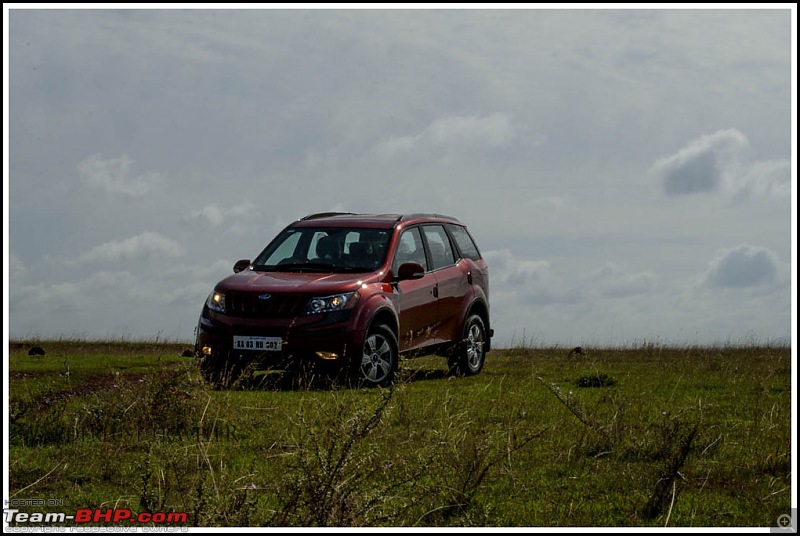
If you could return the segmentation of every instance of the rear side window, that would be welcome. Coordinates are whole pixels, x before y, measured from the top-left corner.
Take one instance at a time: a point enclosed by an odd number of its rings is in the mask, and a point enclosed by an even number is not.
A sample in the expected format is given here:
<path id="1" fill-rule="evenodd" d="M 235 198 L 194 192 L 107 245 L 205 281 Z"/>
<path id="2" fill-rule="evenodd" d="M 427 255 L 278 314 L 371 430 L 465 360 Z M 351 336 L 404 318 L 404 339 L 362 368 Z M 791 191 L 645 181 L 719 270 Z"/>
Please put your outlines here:
<path id="1" fill-rule="evenodd" d="M 479 260 L 481 256 L 477 247 L 470 235 L 464 227 L 453 225 L 448 225 L 448 229 L 452 236 L 462 257 L 473 260 Z"/>
<path id="2" fill-rule="evenodd" d="M 430 257 L 432 265 L 430 269 L 434 270 L 453 265 L 455 261 L 450 243 L 444 228 L 439 225 L 427 225 L 423 227 L 423 232 L 429 248 Z"/>

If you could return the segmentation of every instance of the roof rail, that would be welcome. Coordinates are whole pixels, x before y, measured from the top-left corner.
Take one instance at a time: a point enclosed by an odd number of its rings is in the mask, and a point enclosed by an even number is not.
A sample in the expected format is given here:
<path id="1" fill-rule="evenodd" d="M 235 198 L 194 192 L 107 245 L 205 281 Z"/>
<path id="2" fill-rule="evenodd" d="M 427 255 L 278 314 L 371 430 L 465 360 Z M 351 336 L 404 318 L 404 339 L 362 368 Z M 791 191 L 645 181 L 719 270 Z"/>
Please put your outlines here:
<path id="1" fill-rule="evenodd" d="M 418 217 L 432 217 L 449 220 L 455 222 L 460 222 L 457 218 L 441 214 L 433 213 L 413 213 L 411 214 L 406 214 L 402 215 L 400 219 L 403 220 Z"/>
<path id="2" fill-rule="evenodd" d="M 340 215 L 351 215 L 355 213 L 349 212 L 323 212 L 321 213 L 317 213 L 311 214 L 301 218 L 297 221 L 302 221 L 321 218 Z"/>

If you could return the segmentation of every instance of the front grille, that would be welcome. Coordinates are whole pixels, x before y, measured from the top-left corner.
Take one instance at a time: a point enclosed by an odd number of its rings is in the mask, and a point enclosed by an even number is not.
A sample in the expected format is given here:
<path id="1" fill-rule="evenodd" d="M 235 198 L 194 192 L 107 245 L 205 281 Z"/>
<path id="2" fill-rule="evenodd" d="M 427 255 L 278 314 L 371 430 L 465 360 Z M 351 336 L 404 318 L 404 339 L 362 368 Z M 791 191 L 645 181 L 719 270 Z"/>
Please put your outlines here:
<path id="1" fill-rule="evenodd" d="M 268 299 L 259 298 L 266 293 L 260 292 L 251 293 L 247 292 L 229 292 L 225 294 L 226 313 L 232 316 L 267 318 L 292 318 L 303 313 L 310 297 L 304 296 L 292 295 L 270 294 Z"/>

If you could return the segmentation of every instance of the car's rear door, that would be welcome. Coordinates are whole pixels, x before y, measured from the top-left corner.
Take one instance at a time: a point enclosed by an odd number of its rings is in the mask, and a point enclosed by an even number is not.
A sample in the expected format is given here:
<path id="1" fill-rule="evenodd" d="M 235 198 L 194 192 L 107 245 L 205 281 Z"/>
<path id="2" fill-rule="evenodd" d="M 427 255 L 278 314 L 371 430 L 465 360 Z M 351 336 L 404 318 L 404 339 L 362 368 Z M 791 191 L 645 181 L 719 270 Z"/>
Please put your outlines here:
<path id="1" fill-rule="evenodd" d="M 462 313 L 464 306 L 464 301 L 470 297 L 471 287 L 468 282 L 468 268 L 457 264 L 457 256 L 444 227 L 436 223 L 422 226 L 424 236 L 429 252 L 430 268 L 436 279 L 436 286 L 434 291 L 437 306 L 435 335 L 434 342 L 440 343 L 460 339 L 462 335 L 461 331 Z"/>
<path id="2" fill-rule="evenodd" d="M 435 334 L 435 325 L 437 321 L 437 309 L 435 292 L 436 284 L 436 276 L 430 272 L 419 226 L 402 231 L 392 266 L 396 275 L 400 265 L 406 262 L 417 262 L 425 268 L 425 273 L 422 278 L 400 281 L 396 285 L 396 292 L 398 297 L 399 329 L 398 343 L 401 351 L 417 349 L 433 343 Z"/>

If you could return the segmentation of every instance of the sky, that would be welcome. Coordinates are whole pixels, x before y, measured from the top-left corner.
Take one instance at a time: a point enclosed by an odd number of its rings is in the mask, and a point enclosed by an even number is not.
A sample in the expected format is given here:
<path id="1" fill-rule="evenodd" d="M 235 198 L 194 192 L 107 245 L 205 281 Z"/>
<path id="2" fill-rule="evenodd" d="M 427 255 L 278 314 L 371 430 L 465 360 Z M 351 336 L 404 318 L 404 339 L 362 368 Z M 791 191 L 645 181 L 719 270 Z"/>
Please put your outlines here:
<path id="1" fill-rule="evenodd" d="M 509 9 L 156 9 L 25 8 L 4 3 L 4 334 L 14 340 L 63 338 L 191 341 L 202 305 L 216 282 L 231 273 L 235 260 L 254 257 L 282 227 L 307 214 L 330 210 L 356 212 L 437 212 L 457 217 L 468 225 L 490 267 L 491 312 L 495 346 L 608 346 L 788 343 L 795 338 L 796 229 L 796 8 L 793 3 L 730 9 L 542 9 L 526 6 Z"/>

